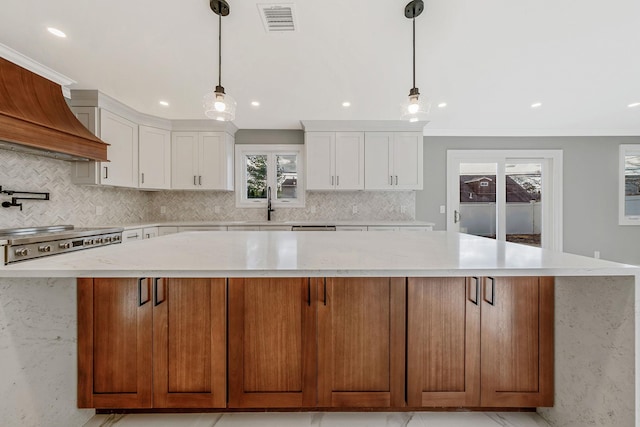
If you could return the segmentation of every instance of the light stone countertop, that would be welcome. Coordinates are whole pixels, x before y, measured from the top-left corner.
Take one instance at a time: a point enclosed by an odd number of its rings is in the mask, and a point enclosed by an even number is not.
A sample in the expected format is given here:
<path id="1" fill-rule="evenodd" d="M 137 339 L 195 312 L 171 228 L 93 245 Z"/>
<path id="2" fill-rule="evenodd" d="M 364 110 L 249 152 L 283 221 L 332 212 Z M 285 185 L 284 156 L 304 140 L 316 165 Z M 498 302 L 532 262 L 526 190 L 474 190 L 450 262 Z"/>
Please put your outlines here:
<path id="1" fill-rule="evenodd" d="M 285 221 L 247 220 L 245 221 L 185 221 L 149 222 L 130 224 L 115 224 L 114 227 L 122 227 L 126 230 L 148 227 L 155 227 L 162 226 L 166 227 L 213 226 L 290 226 L 296 225 L 309 226 L 397 226 L 422 227 L 435 226 L 435 223 L 422 221 L 399 221 L 377 220 L 317 220 Z"/>
<path id="2" fill-rule="evenodd" d="M 350 232 L 228 231 L 198 231 L 174 234 L 157 238 L 107 246 L 22 262 L 0 268 L 0 277 L 254 277 L 389 276 L 393 277 L 494 275 L 613 276 L 640 276 L 640 268 L 632 266 L 457 233 L 441 231 L 424 233 L 384 232 L 354 233 Z"/>

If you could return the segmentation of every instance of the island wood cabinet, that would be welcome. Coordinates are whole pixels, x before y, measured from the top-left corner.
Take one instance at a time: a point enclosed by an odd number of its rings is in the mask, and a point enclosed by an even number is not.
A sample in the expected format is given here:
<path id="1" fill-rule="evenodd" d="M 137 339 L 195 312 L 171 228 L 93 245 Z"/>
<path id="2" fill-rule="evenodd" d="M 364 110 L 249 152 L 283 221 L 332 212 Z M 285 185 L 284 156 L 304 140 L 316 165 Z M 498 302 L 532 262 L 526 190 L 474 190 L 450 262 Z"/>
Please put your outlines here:
<path id="1" fill-rule="evenodd" d="M 421 190 L 423 186 L 423 138 L 421 132 L 365 132 L 365 190 Z"/>
<path id="2" fill-rule="evenodd" d="M 78 408 L 205 408 L 226 407 L 226 279 L 183 279 L 87 278 L 78 280 Z"/>
<path id="3" fill-rule="evenodd" d="M 470 278 L 408 278 L 407 367 L 407 401 L 409 407 L 530 407 L 553 406 L 553 366 L 554 294 L 553 277 L 474 277 Z"/>
<path id="4" fill-rule="evenodd" d="M 364 162 L 364 132 L 306 132 L 305 137 L 306 163 L 306 190 L 364 190 L 365 175 Z"/>
<path id="5" fill-rule="evenodd" d="M 554 280 L 550 277 L 389 278 L 366 277 L 312 278 L 258 278 L 216 279 L 78 279 L 78 406 L 101 408 L 307 408 L 395 408 L 460 407 L 473 408 L 540 407 L 553 405 Z"/>
<path id="6" fill-rule="evenodd" d="M 404 279 L 374 278 L 245 278 L 229 279 L 229 408 L 351 407 L 401 407 L 404 401 L 404 306 L 405 290 Z"/>
<path id="7" fill-rule="evenodd" d="M 230 191 L 234 190 L 233 171 L 233 137 L 225 132 L 181 132 L 172 133 L 172 189 L 217 190 L 226 190 Z"/>

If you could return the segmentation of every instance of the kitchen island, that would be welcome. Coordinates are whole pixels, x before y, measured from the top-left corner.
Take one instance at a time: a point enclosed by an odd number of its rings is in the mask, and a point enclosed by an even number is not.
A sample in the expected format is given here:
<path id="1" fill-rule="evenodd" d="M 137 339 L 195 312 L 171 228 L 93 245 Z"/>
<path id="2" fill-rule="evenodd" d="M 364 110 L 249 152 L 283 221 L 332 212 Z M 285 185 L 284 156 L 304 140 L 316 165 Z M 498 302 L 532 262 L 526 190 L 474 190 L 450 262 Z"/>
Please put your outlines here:
<path id="1" fill-rule="evenodd" d="M 196 278 L 219 279 L 266 278 L 309 278 L 308 304 L 322 305 L 326 300 L 326 286 L 319 281 L 323 278 L 460 278 L 555 277 L 555 403 L 553 408 L 542 408 L 538 411 L 553 425 L 633 425 L 637 413 L 635 399 L 634 316 L 634 297 L 640 270 L 634 267 L 455 233 L 440 232 L 420 233 L 373 233 L 255 232 L 187 232 L 151 240 L 111 246 L 16 264 L 0 269 L 3 299 L 15 292 L 17 304 L 21 291 L 43 287 L 51 291 L 59 284 L 68 294 L 75 289 L 74 278 Z M 9 412 L 20 411 L 19 405 L 7 403 L 13 387 L 2 384 L 2 396 Z M 48 306 L 46 296 L 32 294 L 31 304 Z M 60 408 L 60 417 L 69 416 L 82 417 L 82 411 Z M 66 402 L 75 402 L 75 394 L 67 389 Z M 11 319 L 7 319 L 6 334 L 12 334 Z M 12 360 L 9 366 L 20 366 L 21 360 Z M 465 282 L 464 289 L 473 289 L 473 283 Z M 484 289 L 491 289 L 487 282 L 481 282 Z"/>

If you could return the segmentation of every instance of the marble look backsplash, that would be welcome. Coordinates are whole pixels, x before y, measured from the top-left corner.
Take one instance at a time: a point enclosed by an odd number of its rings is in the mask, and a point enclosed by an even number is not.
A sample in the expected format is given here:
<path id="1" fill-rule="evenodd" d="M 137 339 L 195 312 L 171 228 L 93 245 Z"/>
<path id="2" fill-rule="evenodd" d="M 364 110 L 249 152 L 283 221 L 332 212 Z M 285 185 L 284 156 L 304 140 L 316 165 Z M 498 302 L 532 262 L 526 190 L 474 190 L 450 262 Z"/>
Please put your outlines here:
<path id="1" fill-rule="evenodd" d="M 4 190 L 13 190 L 43 192 L 50 192 L 50 201 L 24 201 L 22 212 L 18 207 L 0 208 L 0 228 L 5 228 L 59 224 L 72 224 L 76 226 L 96 226 L 108 224 L 119 224 L 140 222 L 146 219 L 148 194 L 137 190 L 75 185 L 71 181 L 71 162 L 4 150 L 0 150 L 0 184 Z M 11 196 L 1 194 L 0 201 L 11 201 Z M 99 206 L 103 208 L 103 214 L 96 217 L 96 209 Z"/>
<path id="2" fill-rule="evenodd" d="M 262 208 L 235 208 L 235 193 L 216 191 L 167 191 L 149 192 L 130 189 L 75 185 L 71 181 L 71 162 L 5 150 L 0 150 L 0 186 L 7 190 L 50 192 L 50 201 L 24 201 L 22 212 L 18 207 L 0 208 L 0 228 L 62 224 L 72 224 L 76 227 L 127 224 L 156 221 L 206 221 L 261 220 L 266 219 L 266 210 Z M 308 220 L 415 220 L 415 192 L 410 191 L 394 192 L 374 192 L 354 191 L 350 192 L 306 192 L 306 208 L 276 208 L 272 218 L 277 221 Z M 1 194 L 0 201 L 10 201 L 10 196 Z M 96 215 L 97 209 L 102 208 L 102 215 Z M 353 206 L 357 206 L 357 213 L 353 213 Z M 160 213 L 164 205 L 165 213 Z"/>
<path id="3" fill-rule="evenodd" d="M 306 192 L 305 208 L 276 208 L 272 215 L 273 221 L 340 220 L 411 220 L 415 218 L 415 192 L 374 192 L 354 191 L 352 192 Z M 150 194 L 150 215 L 148 219 L 154 221 L 172 221 L 183 220 L 187 221 L 266 220 L 266 208 L 235 208 L 235 193 L 229 192 L 165 191 Z M 161 209 L 164 205 L 166 213 L 161 215 Z M 357 213 L 353 213 L 353 206 L 357 206 Z M 402 205 L 406 208 L 403 213 Z"/>

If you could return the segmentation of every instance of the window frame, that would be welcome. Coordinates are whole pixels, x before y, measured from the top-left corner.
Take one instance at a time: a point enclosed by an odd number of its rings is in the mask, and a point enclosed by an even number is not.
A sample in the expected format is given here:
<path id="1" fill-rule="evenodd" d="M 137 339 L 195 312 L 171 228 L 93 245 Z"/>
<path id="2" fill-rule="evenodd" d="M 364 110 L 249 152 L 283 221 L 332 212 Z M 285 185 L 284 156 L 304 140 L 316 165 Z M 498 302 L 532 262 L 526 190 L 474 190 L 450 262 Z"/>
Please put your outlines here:
<path id="1" fill-rule="evenodd" d="M 640 225 L 640 215 L 627 215 L 625 206 L 626 198 L 625 191 L 626 187 L 625 178 L 625 158 L 629 155 L 635 155 L 640 156 L 640 144 L 619 144 L 619 205 L 618 209 L 619 213 L 619 225 Z"/>
<path id="2" fill-rule="evenodd" d="M 247 199 L 247 182 L 245 158 L 248 155 L 267 155 L 267 187 L 277 188 L 276 156 L 281 155 L 296 155 L 297 187 L 297 195 L 296 199 L 278 199 L 277 194 L 277 190 L 272 192 L 272 208 L 301 208 L 305 207 L 304 163 L 304 145 L 292 144 L 236 144 L 235 149 L 235 176 L 236 208 L 266 208 L 267 203 L 267 199 Z"/>

